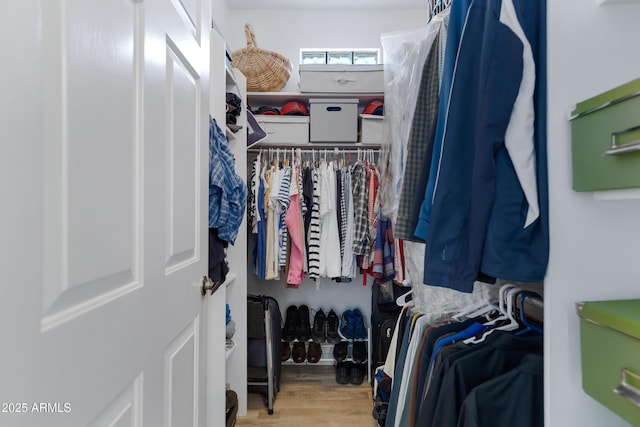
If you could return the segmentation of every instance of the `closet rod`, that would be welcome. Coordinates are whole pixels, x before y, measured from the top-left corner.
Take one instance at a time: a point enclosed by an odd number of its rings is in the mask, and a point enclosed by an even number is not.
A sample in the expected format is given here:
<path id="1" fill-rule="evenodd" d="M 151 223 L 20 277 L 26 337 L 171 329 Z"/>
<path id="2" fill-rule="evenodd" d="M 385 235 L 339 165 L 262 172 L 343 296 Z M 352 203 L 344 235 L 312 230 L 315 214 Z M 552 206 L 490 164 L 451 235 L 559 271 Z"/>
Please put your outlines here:
<path id="1" fill-rule="evenodd" d="M 530 296 L 525 297 L 525 302 L 530 304 L 533 306 L 542 310 L 544 310 L 544 303 L 542 299 L 538 297 Z"/>

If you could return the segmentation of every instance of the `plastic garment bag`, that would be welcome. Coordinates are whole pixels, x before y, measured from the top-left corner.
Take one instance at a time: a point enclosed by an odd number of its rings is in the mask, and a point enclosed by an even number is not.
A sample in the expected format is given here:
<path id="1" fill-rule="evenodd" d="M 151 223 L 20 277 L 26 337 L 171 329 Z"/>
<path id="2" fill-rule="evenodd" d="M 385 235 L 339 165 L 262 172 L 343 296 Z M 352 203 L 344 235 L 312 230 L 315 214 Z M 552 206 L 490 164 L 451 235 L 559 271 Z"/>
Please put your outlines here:
<path id="1" fill-rule="evenodd" d="M 476 309 L 487 304 L 491 301 L 492 285 L 480 282 L 475 282 L 473 293 L 464 293 L 451 289 L 434 286 L 424 285 L 422 281 L 424 268 L 423 259 L 424 261 L 425 244 L 423 243 L 405 241 L 405 257 L 407 276 L 405 286 L 412 285 L 413 301 L 412 311 L 425 314 L 431 323 L 435 322 L 442 318 L 449 317 L 466 309 Z"/>
<path id="2" fill-rule="evenodd" d="M 395 223 L 396 219 L 402 185 L 407 147 L 423 70 L 429 51 L 439 31 L 440 23 L 434 20 L 423 28 L 383 34 L 380 39 L 384 50 L 385 107 L 384 146 L 381 154 L 382 176 L 385 176 L 380 189 L 383 202 L 383 214 L 388 217 Z"/>

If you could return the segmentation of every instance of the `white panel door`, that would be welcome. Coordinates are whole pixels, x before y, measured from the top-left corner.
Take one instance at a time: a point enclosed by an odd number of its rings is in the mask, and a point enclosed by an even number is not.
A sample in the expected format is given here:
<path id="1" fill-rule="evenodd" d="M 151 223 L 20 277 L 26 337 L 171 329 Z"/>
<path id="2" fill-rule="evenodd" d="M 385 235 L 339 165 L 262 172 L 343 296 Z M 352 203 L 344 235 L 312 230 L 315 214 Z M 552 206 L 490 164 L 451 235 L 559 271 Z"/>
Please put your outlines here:
<path id="1" fill-rule="evenodd" d="M 0 36 L 3 59 L 0 138 L 3 147 L 0 163 L 0 238 L 3 244 L 0 253 L 0 329 L 3 341 L 0 356 L 0 426 L 103 426 L 196 427 L 205 426 L 205 300 L 200 293 L 200 283 L 207 270 L 207 214 L 209 43 L 210 6 L 206 0 L 23 0 L 4 8 Z"/>

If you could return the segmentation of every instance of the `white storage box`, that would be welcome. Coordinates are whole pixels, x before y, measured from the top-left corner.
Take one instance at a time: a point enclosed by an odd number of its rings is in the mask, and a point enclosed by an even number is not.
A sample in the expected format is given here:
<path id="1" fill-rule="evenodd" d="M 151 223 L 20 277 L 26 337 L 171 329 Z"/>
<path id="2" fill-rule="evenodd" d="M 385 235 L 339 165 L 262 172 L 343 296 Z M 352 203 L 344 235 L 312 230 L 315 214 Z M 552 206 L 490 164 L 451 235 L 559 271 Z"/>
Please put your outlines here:
<path id="1" fill-rule="evenodd" d="M 325 65 L 305 64 L 299 65 L 300 83 L 300 88 L 301 92 L 340 93 L 348 92 L 355 93 L 380 93 L 384 92 L 384 69 L 382 64 L 378 65 L 349 65 L 329 64 Z"/>
<path id="2" fill-rule="evenodd" d="M 267 144 L 289 144 L 293 145 L 302 144 L 307 144 L 309 141 L 309 116 L 279 115 L 255 115 L 256 120 L 267 133 L 267 137 L 263 142 Z"/>
<path id="3" fill-rule="evenodd" d="M 383 141 L 383 130 L 384 116 L 378 115 L 360 114 L 361 122 L 360 142 L 364 144 L 381 144 Z"/>
<path id="4" fill-rule="evenodd" d="M 310 99 L 310 142 L 357 142 L 358 112 L 358 99 Z"/>

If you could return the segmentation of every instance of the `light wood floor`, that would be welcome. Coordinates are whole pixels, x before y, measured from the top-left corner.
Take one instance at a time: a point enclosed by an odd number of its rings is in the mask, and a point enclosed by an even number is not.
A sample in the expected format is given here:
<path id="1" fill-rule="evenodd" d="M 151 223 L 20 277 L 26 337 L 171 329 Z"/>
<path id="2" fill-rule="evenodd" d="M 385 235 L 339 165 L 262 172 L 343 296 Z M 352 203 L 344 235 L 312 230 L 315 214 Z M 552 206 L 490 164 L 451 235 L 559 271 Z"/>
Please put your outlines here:
<path id="1" fill-rule="evenodd" d="M 374 427 L 376 423 L 372 416 L 373 405 L 371 395 L 371 388 L 365 379 L 361 386 L 347 385 L 338 385 L 335 380 L 335 372 L 333 366 L 309 365 L 283 365 L 281 378 L 280 391 L 275 400 L 273 415 L 268 415 L 262 395 L 249 393 L 247 417 L 238 417 L 236 427 L 259 426 L 296 427 L 305 426 L 355 427 Z"/>

